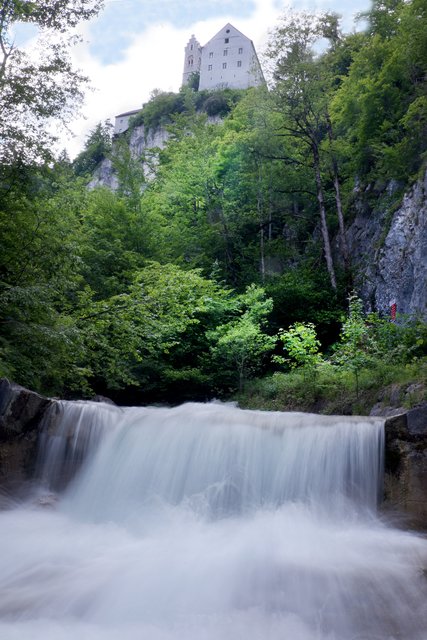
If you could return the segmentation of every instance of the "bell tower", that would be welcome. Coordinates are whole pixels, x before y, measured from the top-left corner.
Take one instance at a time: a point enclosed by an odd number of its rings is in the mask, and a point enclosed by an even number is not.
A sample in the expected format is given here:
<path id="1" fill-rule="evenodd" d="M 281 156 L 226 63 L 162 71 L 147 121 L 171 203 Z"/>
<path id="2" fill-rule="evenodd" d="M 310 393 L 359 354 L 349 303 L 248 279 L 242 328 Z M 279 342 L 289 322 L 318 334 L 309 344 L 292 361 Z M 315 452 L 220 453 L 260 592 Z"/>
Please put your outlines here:
<path id="1" fill-rule="evenodd" d="M 183 69 L 182 86 L 188 84 L 192 74 L 200 72 L 201 58 L 202 47 L 195 37 L 193 34 L 185 48 L 184 71 Z"/>

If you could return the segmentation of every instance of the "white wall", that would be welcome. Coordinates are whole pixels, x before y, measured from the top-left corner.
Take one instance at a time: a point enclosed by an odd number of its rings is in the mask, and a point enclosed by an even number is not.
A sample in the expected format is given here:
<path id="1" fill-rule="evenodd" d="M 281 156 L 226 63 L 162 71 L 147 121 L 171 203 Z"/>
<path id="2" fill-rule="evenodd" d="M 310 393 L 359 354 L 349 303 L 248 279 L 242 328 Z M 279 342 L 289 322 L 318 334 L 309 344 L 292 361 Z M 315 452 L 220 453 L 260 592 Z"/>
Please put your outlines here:
<path id="1" fill-rule="evenodd" d="M 117 115 L 115 118 L 114 134 L 119 134 L 124 132 L 128 129 L 129 123 L 130 118 L 138 113 L 139 113 L 140 109 L 132 111 Z"/>
<path id="2" fill-rule="evenodd" d="M 231 25 L 227 23 L 202 49 L 199 90 L 230 87 L 229 88 L 245 89 L 251 86 L 257 86 L 263 82 L 263 77 L 252 41 L 241 33 Z"/>

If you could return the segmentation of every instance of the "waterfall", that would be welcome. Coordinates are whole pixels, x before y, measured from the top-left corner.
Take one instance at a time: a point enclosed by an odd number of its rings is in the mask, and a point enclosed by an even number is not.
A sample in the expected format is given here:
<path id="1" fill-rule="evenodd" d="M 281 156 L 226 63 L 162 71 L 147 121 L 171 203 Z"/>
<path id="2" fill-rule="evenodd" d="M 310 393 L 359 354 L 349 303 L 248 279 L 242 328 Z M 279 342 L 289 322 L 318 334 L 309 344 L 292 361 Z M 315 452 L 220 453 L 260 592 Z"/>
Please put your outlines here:
<path id="1" fill-rule="evenodd" d="M 40 495 L 54 492 L 58 499 L 42 509 L 40 499 L 0 514 L 0 637 L 10 640 L 69 640 L 79 635 L 86 640 L 350 640 L 426 640 L 427 546 L 425 538 L 391 527 L 377 513 L 383 473 L 383 425 L 380 419 L 319 416 L 296 413 L 244 411 L 227 404 L 188 404 L 175 408 L 119 408 L 103 404 L 62 402 L 52 409 L 41 438 L 37 475 Z"/>

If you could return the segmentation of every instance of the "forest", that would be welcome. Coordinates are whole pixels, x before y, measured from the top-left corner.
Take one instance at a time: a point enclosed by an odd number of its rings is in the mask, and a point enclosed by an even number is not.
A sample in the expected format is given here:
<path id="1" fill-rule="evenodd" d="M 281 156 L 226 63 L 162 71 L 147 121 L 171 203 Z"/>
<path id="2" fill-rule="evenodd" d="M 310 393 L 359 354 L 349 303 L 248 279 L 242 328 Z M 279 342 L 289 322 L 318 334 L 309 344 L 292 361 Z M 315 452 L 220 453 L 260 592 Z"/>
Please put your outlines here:
<path id="1" fill-rule="evenodd" d="M 427 147 L 427 4 L 425 0 L 374 0 L 370 11 L 360 17 L 359 30 L 343 34 L 337 14 L 292 13 L 273 26 L 262 62 L 269 83 L 264 88 L 197 92 L 197 79 L 177 94 L 156 90 L 133 121 L 127 134 L 113 138 L 109 123 L 100 123 L 88 136 L 84 150 L 74 159 L 52 153 L 51 118 L 70 122 L 83 97 L 84 79 L 72 68 L 65 38 L 60 46 L 54 34 L 67 34 L 99 10 L 100 2 L 31 3 L 7 0 L 0 11 L 0 375 L 44 394 L 87 398 L 98 392 L 124 403 L 175 402 L 192 399 L 227 398 L 246 391 L 272 399 L 271 407 L 284 408 L 287 403 L 273 404 L 279 391 L 296 400 L 308 390 L 351 389 L 356 394 L 375 380 L 390 383 L 403 376 L 426 379 L 427 327 L 422 318 L 401 318 L 397 322 L 366 311 L 356 289 L 346 231 L 361 203 L 374 215 L 379 201 L 392 212 L 410 186 L 425 172 Z M 15 22 L 33 22 L 46 34 L 45 56 L 35 62 L 14 46 L 9 30 Z M 148 129 L 167 128 L 170 137 L 166 146 L 135 159 L 127 141 L 133 128 L 142 124 Z M 94 172 L 104 158 L 110 158 L 118 179 L 118 190 L 87 187 Z"/>

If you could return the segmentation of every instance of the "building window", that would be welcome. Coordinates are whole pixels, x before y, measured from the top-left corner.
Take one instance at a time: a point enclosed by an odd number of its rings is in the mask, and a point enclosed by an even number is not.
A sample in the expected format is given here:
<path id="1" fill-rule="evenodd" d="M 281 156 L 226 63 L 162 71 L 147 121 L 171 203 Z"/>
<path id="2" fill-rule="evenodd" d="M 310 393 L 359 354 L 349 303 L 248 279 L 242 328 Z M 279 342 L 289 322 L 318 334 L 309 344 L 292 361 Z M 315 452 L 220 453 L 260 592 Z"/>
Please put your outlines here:
<path id="1" fill-rule="evenodd" d="M 209 58 L 213 58 L 213 54 L 214 56 L 213 52 L 209 52 Z"/>
<path id="2" fill-rule="evenodd" d="M 193 50 L 193 44 L 191 44 L 190 49 Z"/>
<path id="3" fill-rule="evenodd" d="M 228 44 L 229 42 L 229 38 L 225 38 L 225 44 Z"/>
<path id="4" fill-rule="evenodd" d="M 243 52 L 243 47 L 239 47 L 238 52 L 240 54 L 244 53 Z"/>
<path id="5" fill-rule="evenodd" d="M 212 70 L 212 64 L 211 64 L 209 65 L 208 66 L 208 70 Z"/>
<path id="6" fill-rule="evenodd" d="M 238 61 L 237 62 L 237 67 L 242 67 L 242 61 L 240 60 Z"/>
<path id="7" fill-rule="evenodd" d="M 227 64 L 225 61 L 222 66 L 223 69 L 226 69 L 227 68 Z"/>
<path id="8" fill-rule="evenodd" d="M 228 49 L 225 49 L 223 52 L 223 56 L 227 56 L 228 54 Z"/>

